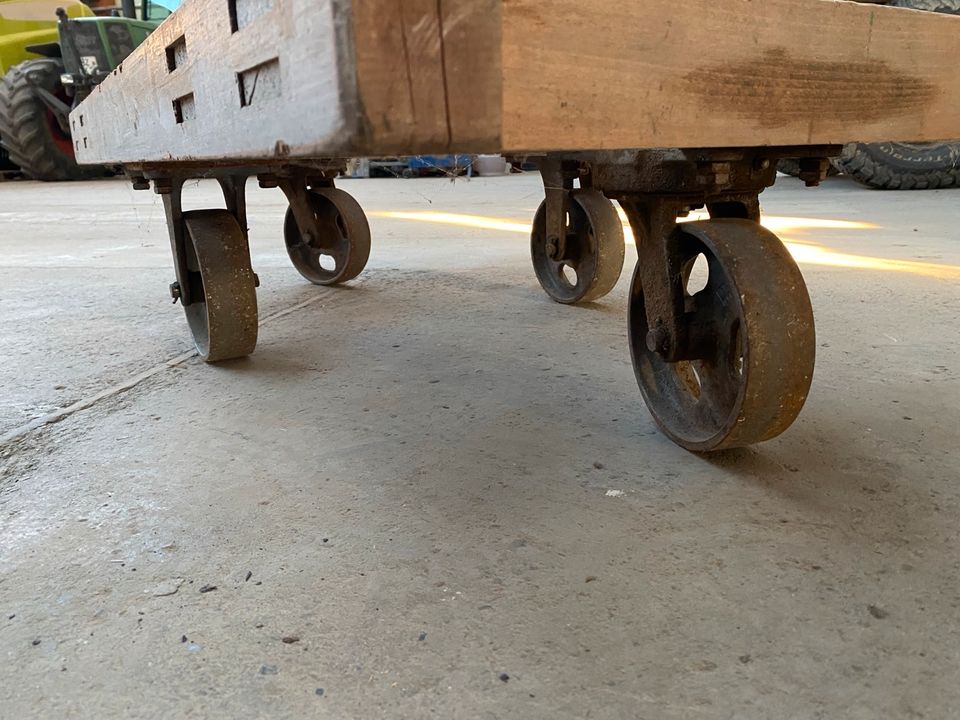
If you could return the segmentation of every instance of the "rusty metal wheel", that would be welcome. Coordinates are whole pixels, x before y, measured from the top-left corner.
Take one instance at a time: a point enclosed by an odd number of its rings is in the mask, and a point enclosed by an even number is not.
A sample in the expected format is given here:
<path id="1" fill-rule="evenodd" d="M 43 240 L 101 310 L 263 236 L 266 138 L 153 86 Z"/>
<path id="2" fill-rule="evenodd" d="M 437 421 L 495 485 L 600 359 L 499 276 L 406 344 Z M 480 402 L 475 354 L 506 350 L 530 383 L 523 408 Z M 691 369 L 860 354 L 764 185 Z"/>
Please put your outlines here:
<path id="1" fill-rule="evenodd" d="M 251 268 L 247 239 L 236 219 L 229 211 L 221 209 L 184 211 L 183 220 L 186 237 L 187 262 L 192 303 L 183 307 L 198 353 L 207 363 L 246 356 L 253 352 L 256 345 L 258 329 L 256 278 Z"/>
<path id="2" fill-rule="evenodd" d="M 764 227 L 744 219 L 719 219 L 678 224 L 673 237 L 682 263 L 685 292 L 685 321 L 706 329 L 710 339 L 698 359 L 669 362 L 648 347 L 648 322 L 639 266 L 632 279 L 628 316 L 629 340 L 634 369 L 643 396 L 658 426 L 676 443 L 691 451 L 710 451 L 743 446 L 776 437 L 794 421 L 806 399 L 812 378 L 815 356 L 815 333 L 811 304 L 800 270 L 780 240 Z"/>
<path id="3" fill-rule="evenodd" d="M 353 279 L 363 270 L 369 257 L 371 242 L 371 235 L 366 215 L 355 199 L 344 191 L 332 188 L 313 188 L 308 195 L 319 230 L 316 236 L 311 232 L 302 233 L 291 209 L 287 211 L 284 223 L 284 236 L 287 252 L 296 269 L 310 282 L 320 285 L 333 285 Z"/>
<path id="4" fill-rule="evenodd" d="M 548 248 L 546 228 L 546 200 L 539 206 L 533 224 L 531 236 L 531 255 L 537 277 L 545 292 L 556 302 L 567 304 L 592 301 L 602 297 L 611 291 L 619 279 L 624 259 L 624 237 L 622 223 L 612 202 L 597 191 L 586 190 L 571 193 L 567 217 L 564 257 L 553 258 Z"/>

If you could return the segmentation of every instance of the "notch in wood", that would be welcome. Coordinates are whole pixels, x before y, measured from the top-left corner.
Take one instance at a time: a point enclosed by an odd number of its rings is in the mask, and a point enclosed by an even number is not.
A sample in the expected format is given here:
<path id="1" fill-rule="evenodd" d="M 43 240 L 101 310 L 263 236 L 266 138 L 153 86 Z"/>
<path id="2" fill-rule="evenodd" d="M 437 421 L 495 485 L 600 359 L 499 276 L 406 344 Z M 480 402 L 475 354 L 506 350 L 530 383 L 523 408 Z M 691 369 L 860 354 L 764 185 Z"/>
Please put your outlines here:
<path id="1" fill-rule="evenodd" d="M 181 36 L 167 47 L 165 53 L 168 72 L 172 72 L 179 67 L 182 67 L 187 61 L 187 50 L 184 36 Z"/>
<path id="2" fill-rule="evenodd" d="M 251 106 L 255 101 L 261 104 L 268 101 L 281 99 L 281 80 L 279 59 L 275 58 L 238 73 L 237 80 L 241 107 Z"/>
<path id="3" fill-rule="evenodd" d="M 270 11 L 273 7 L 273 0 L 228 0 L 228 8 L 231 28 L 231 32 L 235 33 L 242 29 Z"/>
<path id="4" fill-rule="evenodd" d="M 176 124 L 181 124 L 188 120 L 194 119 L 195 115 L 195 110 L 194 95 L 191 93 L 173 101 L 173 107 Z"/>

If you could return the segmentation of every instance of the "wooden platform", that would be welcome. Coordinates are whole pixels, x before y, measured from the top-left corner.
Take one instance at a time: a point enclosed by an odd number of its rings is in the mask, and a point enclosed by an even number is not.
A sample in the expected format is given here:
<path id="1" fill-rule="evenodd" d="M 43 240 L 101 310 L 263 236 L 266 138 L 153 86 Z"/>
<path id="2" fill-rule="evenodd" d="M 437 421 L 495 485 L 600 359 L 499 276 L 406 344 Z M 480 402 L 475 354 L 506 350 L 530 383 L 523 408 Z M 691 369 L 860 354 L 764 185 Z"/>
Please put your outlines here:
<path id="1" fill-rule="evenodd" d="M 83 163 L 274 162 L 286 159 L 420 153 L 837 144 L 852 141 L 960 139 L 960 77 L 954 62 L 960 38 L 960 17 L 829 0 L 633 0 L 313 0 L 189 0 L 70 116 L 78 159 Z"/>

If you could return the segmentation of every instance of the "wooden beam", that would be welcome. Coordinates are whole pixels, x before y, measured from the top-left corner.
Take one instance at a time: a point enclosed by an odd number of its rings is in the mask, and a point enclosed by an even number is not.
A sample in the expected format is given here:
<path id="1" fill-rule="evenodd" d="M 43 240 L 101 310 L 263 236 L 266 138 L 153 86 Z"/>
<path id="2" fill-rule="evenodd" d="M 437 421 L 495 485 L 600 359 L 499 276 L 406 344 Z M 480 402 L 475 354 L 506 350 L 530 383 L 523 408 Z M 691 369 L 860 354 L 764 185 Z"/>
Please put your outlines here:
<path id="1" fill-rule="evenodd" d="M 951 139 L 960 136 L 960 76 L 949 60 L 960 42 L 960 17 L 826 0 L 647 0 L 631 3 L 573 0 L 513 0 L 503 5 L 503 147 L 518 151 L 576 147 L 607 148 L 833 144 L 852 141 Z"/>
<path id="2" fill-rule="evenodd" d="M 350 45 L 348 4 L 340 0 L 194 0 L 184 3 L 71 114 L 71 127 L 78 159 L 82 162 L 238 161 L 247 158 L 283 158 L 292 154 L 314 156 L 349 150 L 357 124 L 355 78 L 341 58 Z"/>
<path id="3" fill-rule="evenodd" d="M 444 77 L 439 8 L 437 0 L 370 0 L 353 5 L 354 48 L 359 97 L 365 123 L 364 136 L 383 148 L 380 153 L 410 152 L 404 148 L 430 146 L 436 148 L 446 147 L 450 141 L 446 116 L 446 91 Z"/>
<path id="4" fill-rule="evenodd" d="M 500 0 L 442 0 L 442 32 L 448 119 L 451 151 L 463 147 L 474 152 L 497 152 L 500 148 L 502 113 L 501 88 L 502 21 Z"/>
<path id="5" fill-rule="evenodd" d="M 840 144 L 849 141 L 954 139 L 960 136 L 960 77 L 949 62 L 960 38 L 960 17 L 828 0 L 648 0 L 620 3 L 592 0 L 189 0 L 70 116 L 79 160 L 93 163 L 204 162 L 208 163 L 275 162 L 296 158 L 452 152 L 578 150 L 622 148 Z"/>
<path id="6" fill-rule="evenodd" d="M 364 124 L 362 142 L 374 155 L 467 150 L 496 152 L 499 148 L 501 113 L 501 0 L 364 0 L 354 2 L 352 19 L 354 58 L 344 57 L 344 63 L 355 62 L 358 98 Z"/>

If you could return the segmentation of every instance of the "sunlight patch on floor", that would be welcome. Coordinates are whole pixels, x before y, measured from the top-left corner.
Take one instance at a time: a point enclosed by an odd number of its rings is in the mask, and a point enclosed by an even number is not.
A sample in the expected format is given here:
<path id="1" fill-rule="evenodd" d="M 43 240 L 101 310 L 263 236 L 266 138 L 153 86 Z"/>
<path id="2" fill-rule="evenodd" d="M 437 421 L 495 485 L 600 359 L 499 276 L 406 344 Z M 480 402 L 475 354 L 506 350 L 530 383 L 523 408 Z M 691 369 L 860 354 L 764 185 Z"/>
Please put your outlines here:
<path id="1" fill-rule="evenodd" d="M 848 231 L 876 229 L 880 226 L 871 223 L 834 219 L 765 215 L 761 221 L 764 226 L 779 235 L 797 263 L 858 269 L 909 273 L 943 279 L 960 279 L 960 266 L 907 260 L 900 260 L 840 252 L 823 244 L 795 237 L 811 231 L 837 230 Z M 431 211 L 378 211 L 368 214 L 374 217 L 451 225 L 529 235 L 531 222 L 489 216 Z M 617 208 L 624 226 L 626 244 L 635 244 L 635 239 L 622 210 Z M 705 213 L 696 212 L 681 221 L 703 220 L 708 217 Z"/>

